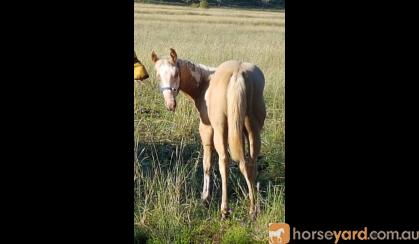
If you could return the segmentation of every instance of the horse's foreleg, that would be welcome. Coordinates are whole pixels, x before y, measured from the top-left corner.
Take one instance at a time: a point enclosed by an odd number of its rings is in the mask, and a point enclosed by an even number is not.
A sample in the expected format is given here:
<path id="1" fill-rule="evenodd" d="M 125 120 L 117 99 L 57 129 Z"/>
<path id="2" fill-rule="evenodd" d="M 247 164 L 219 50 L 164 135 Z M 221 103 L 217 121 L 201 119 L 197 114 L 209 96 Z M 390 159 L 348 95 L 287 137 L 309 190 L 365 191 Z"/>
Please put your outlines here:
<path id="1" fill-rule="evenodd" d="M 204 152 L 203 159 L 203 165 L 204 179 L 202 195 L 202 199 L 204 203 L 204 204 L 208 205 L 209 204 L 210 192 L 210 181 L 212 162 L 213 140 L 213 130 L 210 126 L 206 125 L 201 122 L 199 128 L 202 143 Z"/>

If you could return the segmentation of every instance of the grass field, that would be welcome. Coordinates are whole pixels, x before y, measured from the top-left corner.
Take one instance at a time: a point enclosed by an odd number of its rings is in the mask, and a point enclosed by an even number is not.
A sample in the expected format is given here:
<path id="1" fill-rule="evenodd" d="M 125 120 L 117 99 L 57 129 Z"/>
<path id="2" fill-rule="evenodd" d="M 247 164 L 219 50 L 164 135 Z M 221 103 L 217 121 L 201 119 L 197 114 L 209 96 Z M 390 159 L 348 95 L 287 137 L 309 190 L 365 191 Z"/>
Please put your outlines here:
<path id="1" fill-rule="evenodd" d="M 142 4 L 135 4 L 134 45 L 138 57 L 148 69 L 150 77 L 143 85 L 135 84 L 135 96 L 134 121 L 135 135 L 134 186 L 135 190 L 134 221 L 135 243 L 237 243 L 266 243 L 268 239 L 267 223 L 284 221 L 284 127 L 284 99 L 285 77 L 284 49 L 285 43 L 284 12 L 276 12 L 223 9 L 208 9 L 204 10 L 186 7 Z M 212 66 L 216 66 L 229 59 L 237 59 L 253 63 L 259 66 L 264 73 L 266 81 L 264 96 L 267 108 L 267 116 L 262 135 L 262 145 L 261 158 L 258 162 L 259 173 L 257 180 L 259 184 L 257 203 L 260 213 L 255 221 L 251 221 L 247 213 L 246 184 L 236 164 L 231 164 L 229 182 L 229 206 L 233 211 L 230 220 L 220 221 L 220 203 L 221 187 L 216 154 L 214 157 L 214 163 L 211 186 L 212 200 L 209 207 L 205 208 L 200 200 L 203 181 L 202 172 L 202 151 L 198 129 L 199 120 L 198 115 L 191 101 L 181 94 L 177 98 L 178 105 L 175 114 L 165 109 L 162 95 L 159 91 L 150 57 L 153 48 L 161 56 L 167 56 L 171 47 L 176 49 L 179 58 Z"/>

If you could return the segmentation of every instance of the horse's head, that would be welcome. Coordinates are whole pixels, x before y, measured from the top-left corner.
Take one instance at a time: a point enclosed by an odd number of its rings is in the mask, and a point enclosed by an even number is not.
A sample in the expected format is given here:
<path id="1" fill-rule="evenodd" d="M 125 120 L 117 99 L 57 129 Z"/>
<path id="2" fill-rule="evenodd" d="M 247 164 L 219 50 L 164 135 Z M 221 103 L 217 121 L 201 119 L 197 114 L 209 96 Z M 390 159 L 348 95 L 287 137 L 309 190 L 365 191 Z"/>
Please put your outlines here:
<path id="1" fill-rule="evenodd" d="M 156 76 L 159 82 L 161 93 L 162 91 L 165 101 L 165 105 L 167 109 L 171 111 L 175 111 L 176 105 L 176 96 L 178 95 L 180 83 L 179 68 L 176 64 L 177 59 L 177 55 L 174 49 L 170 48 L 170 57 L 166 58 L 158 58 L 157 54 L 153 50 L 151 56 L 153 62 L 155 67 L 156 72 Z"/>

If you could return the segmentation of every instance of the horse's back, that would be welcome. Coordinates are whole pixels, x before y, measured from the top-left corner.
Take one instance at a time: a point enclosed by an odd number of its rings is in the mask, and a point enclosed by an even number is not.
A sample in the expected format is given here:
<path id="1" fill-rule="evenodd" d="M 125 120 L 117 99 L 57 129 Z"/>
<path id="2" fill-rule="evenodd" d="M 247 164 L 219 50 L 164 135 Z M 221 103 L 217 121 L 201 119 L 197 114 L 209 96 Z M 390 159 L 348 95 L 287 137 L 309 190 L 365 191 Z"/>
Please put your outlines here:
<path id="1" fill-rule="evenodd" d="M 209 88 L 213 90 L 218 89 L 221 91 L 226 91 L 227 86 L 231 79 L 234 73 L 241 72 L 245 77 L 245 82 L 248 83 L 257 84 L 255 88 L 260 91 L 263 92 L 264 87 L 265 83 L 264 76 L 262 72 L 256 65 L 249 63 L 236 60 L 230 60 L 221 64 L 216 68 L 216 72 L 212 76 Z"/>
<path id="2" fill-rule="evenodd" d="M 243 62 L 236 60 L 229 60 L 219 65 L 216 70 L 211 81 L 211 85 L 219 85 L 219 83 L 224 83 L 225 88 L 230 80 L 231 76 L 235 73 L 240 72 L 247 76 L 245 79 L 247 83 L 248 82 L 257 83 L 259 87 L 263 90 L 265 82 L 263 73 L 257 66 L 251 63 Z"/>

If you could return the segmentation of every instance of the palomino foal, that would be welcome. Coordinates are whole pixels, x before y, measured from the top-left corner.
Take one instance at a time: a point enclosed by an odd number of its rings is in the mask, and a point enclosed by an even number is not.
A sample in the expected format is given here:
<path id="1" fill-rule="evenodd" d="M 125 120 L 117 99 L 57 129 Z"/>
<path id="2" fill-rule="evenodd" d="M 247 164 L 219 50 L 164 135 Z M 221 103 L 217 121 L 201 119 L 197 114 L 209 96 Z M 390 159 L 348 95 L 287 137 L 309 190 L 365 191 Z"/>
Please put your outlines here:
<path id="1" fill-rule="evenodd" d="M 227 182 L 229 169 L 229 155 L 227 149 L 228 144 L 230 151 L 230 157 L 234 160 L 239 162 L 240 169 L 246 180 L 249 192 L 250 206 L 250 214 L 254 214 L 254 189 L 256 173 L 256 161 L 261 145 L 260 133 L 266 116 L 265 106 L 263 98 L 264 80 L 263 74 L 258 67 L 252 64 L 232 60 L 225 62 L 216 68 L 210 67 L 200 64 L 195 64 L 185 60 L 177 59 L 177 55 L 174 49 L 170 49 L 170 57 L 159 59 L 153 50 L 151 57 L 157 72 L 157 78 L 160 83 L 160 88 L 164 97 L 166 108 L 171 111 L 175 111 L 176 105 L 176 97 L 180 89 L 192 99 L 199 113 L 200 119 L 199 130 L 204 151 L 203 161 L 204 179 L 202 198 L 207 203 L 209 199 L 210 172 L 213 148 L 215 147 L 219 157 L 219 167 L 222 183 L 222 196 L 221 211 L 223 219 L 228 216 L 228 210 Z M 244 135 L 247 140 L 250 157 L 245 160 Z"/>

